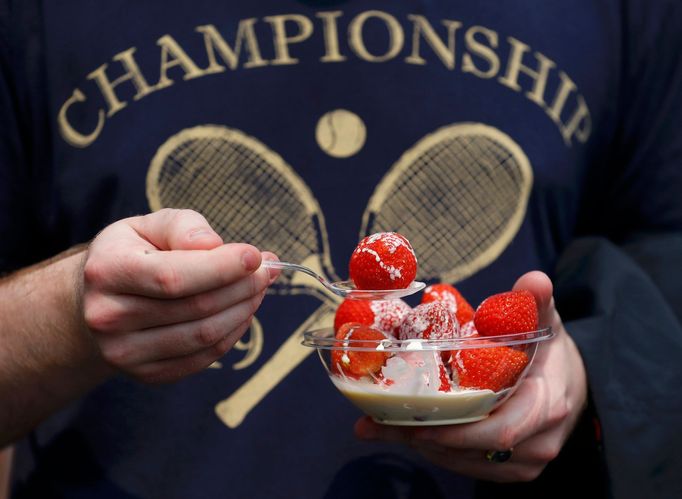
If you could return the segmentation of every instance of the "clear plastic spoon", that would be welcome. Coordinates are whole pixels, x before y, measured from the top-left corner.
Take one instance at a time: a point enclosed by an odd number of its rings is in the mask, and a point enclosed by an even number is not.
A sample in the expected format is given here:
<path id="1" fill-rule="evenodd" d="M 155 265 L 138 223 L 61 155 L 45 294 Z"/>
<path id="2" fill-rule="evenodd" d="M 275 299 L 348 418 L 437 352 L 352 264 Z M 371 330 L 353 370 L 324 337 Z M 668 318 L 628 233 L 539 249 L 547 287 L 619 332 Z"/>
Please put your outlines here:
<path id="1" fill-rule="evenodd" d="M 309 268 L 301 265 L 287 262 L 278 261 L 262 260 L 262 267 L 284 270 L 300 271 L 316 279 L 326 288 L 335 294 L 345 298 L 372 300 L 380 300 L 395 299 L 411 295 L 425 288 L 425 282 L 414 281 L 406 288 L 382 290 L 375 290 L 357 289 L 352 281 L 342 281 L 330 282 Z"/>

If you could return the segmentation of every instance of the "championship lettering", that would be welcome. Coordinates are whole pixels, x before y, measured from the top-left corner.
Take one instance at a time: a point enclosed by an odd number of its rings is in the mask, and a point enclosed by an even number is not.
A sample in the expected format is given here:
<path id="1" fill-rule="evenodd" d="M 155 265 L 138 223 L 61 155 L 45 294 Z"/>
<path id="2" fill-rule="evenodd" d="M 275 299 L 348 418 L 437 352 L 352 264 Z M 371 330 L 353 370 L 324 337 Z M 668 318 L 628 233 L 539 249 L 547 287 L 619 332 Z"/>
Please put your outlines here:
<path id="1" fill-rule="evenodd" d="M 512 36 L 501 37 L 496 31 L 479 25 L 465 26 L 460 21 L 445 19 L 433 23 L 423 16 L 412 14 L 400 19 L 386 11 L 368 10 L 346 19 L 342 11 L 317 12 L 313 17 L 297 14 L 286 14 L 239 20 L 234 38 L 228 41 L 216 26 L 211 24 L 194 27 L 195 35 L 203 39 L 203 54 L 189 52 L 169 33 L 157 39 L 155 50 L 159 60 L 156 72 L 144 74 L 136 60 L 137 47 L 132 47 L 113 56 L 111 62 L 102 65 L 86 75 L 85 81 L 66 98 L 59 111 L 57 119 L 61 135 L 71 146 L 83 148 L 93 144 L 101 134 L 106 123 L 130 104 L 171 86 L 179 80 L 191 80 L 218 74 L 228 77 L 233 70 L 291 66 L 301 63 L 296 54 L 299 45 L 313 42 L 312 34 L 317 30 L 321 31 L 323 43 L 319 48 L 319 62 L 323 64 L 341 64 L 352 59 L 374 64 L 397 60 L 412 65 L 440 64 L 449 70 L 480 79 L 492 79 L 540 107 L 556 126 L 566 145 L 586 142 L 591 132 L 591 116 L 587 104 L 574 81 L 548 57 Z M 386 31 L 386 45 L 379 50 L 365 45 L 365 34 L 369 29 Z M 73 123 L 71 109 L 81 106 L 79 115 L 86 117 L 77 124 Z M 264 46 L 274 55 L 269 60 L 262 55 Z M 548 95 L 547 88 L 553 88 L 553 93 Z"/>

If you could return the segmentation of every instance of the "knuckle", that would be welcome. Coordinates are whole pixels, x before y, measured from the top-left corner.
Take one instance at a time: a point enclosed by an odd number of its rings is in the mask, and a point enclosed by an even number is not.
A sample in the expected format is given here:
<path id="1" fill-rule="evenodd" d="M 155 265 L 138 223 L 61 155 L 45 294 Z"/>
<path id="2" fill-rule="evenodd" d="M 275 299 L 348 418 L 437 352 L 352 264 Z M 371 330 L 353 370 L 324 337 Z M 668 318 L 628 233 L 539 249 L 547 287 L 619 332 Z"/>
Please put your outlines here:
<path id="1" fill-rule="evenodd" d="M 213 320 L 204 320 L 197 327 L 194 334 L 195 339 L 200 346 L 208 347 L 219 341 L 223 334 L 222 329 L 217 326 Z"/>
<path id="2" fill-rule="evenodd" d="M 229 349 L 232 347 L 233 341 L 230 336 L 227 337 L 211 346 L 211 354 L 217 358 L 221 357 L 226 354 Z"/>
<path id="3" fill-rule="evenodd" d="M 89 330 L 95 333 L 110 333 L 115 331 L 115 320 L 105 314 L 98 312 L 91 312 L 90 310 L 86 309 L 84 316 L 85 323 Z"/>
<path id="4" fill-rule="evenodd" d="M 556 402 L 550 413 L 549 418 L 551 424 L 556 425 L 561 423 L 568 417 L 569 413 L 569 406 L 567 401 L 565 398 L 561 398 L 560 400 Z"/>
<path id="5" fill-rule="evenodd" d="M 197 217 L 198 213 L 194 210 L 185 208 L 181 209 L 178 209 L 175 216 L 179 218 L 182 217 L 190 217 L 194 218 Z"/>
<path id="6" fill-rule="evenodd" d="M 518 429 L 512 425 L 506 424 L 501 427 L 496 436 L 495 440 L 497 448 L 502 449 L 509 449 L 515 446 L 517 442 L 518 434 Z"/>
<path id="7" fill-rule="evenodd" d="M 119 313 L 112 308 L 104 305 L 96 298 L 92 297 L 88 297 L 84 303 L 83 314 L 83 318 L 87 327 L 93 332 L 98 333 L 106 333 L 117 332 L 120 318 Z"/>
<path id="8" fill-rule="evenodd" d="M 553 439 L 545 442 L 537 448 L 534 456 L 537 460 L 542 462 L 546 464 L 550 462 L 558 457 L 561 451 L 561 443 Z"/>
<path id="9" fill-rule="evenodd" d="M 164 296 L 173 297 L 177 297 L 181 294 L 182 288 L 182 280 L 178 271 L 172 266 L 168 265 L 161 269 L 156 273 L 154 278 L 156 286 Z"/>
<path id="10" fill-rule="evenodd" d="M 216 311 L 217 307 L 215 298 L 208 292 L 192 296 L 189 301 L 190 312 L 195 316 L 204 317 L 210 315 Z"/>
<path id="11" fill-rule="evenodd" d="M 197 219 L 197 212 L 190 209 L 173 209 L 168 215 L 171 224 L 176 227 L 180 227 L 189 220 Z"/>
<path id="12" fill-rule="evenodd" d="M 126 365 L 131 353 L 129 348 L 123 342 L 109 342 L 102 345 L 100 345 L 101 354 L 104 360 L 110 365 L 117 368 L 121 368 Z"/>
<path id="13" fill-rule="evenodd" d="M 158 217 L 171 218 L 175 216 L 175 215 L 179 210 L 175 208 L 170 208 L 166 207 L 159 210 L 153 213 L 151 213 L 147 215 L 145 215 L 145 218 Z"/>
<path id="14" fill-rule="evenodd" d="M 102 283 L 105 279 L 106 272 L 104 266 L 99 261 L 89 258 L 85 263 L 83 269 L 83 281 L 86 287 L 96 287 Z"/>

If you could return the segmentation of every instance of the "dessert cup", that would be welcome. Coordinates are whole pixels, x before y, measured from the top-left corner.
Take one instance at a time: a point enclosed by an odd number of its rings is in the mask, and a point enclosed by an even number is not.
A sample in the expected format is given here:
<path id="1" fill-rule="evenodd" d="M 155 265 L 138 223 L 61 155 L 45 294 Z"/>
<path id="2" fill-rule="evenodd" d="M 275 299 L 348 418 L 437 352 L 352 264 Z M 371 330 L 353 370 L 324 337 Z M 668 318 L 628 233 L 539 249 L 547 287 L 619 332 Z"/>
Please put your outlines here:
<path id="1" fill-rule="evenodd" d="M 526 375 L 542 342 L 550 339 L 554 335 L 549 328 L 536 331 L 490 337 L 480 336 L 451 339 L 418 339 L 400 340 L 389 337 L 379 340 L 335 339 L 333 327 L 306 332 L 302 345 L 316 349 L 325 371 L 334 386 L 357 407 L 376 421 L 383 424 L 413 426 L 469 423 L 484 419 L 511 396 Z M 472 386 L 465 388 L 459 386 L 457 370 L 452 362 L 458 362 L 464 351 L 473 352 L 496 347 L 505 347 L 524 352 L 528 361 L 522 371 L 494 390 L 488 388 Z M 381 370 L 359 377 L 347 375 L 341 367 L 333 365 L 334 360 L 355 352 L 382 352 L 386 354 L 386 362 Z M 496 365 L 487 357 L 486 367 L 492 371 L 506 369 L 504 365 Z M 444 386 L 441 376 L 448 376 Z"/>

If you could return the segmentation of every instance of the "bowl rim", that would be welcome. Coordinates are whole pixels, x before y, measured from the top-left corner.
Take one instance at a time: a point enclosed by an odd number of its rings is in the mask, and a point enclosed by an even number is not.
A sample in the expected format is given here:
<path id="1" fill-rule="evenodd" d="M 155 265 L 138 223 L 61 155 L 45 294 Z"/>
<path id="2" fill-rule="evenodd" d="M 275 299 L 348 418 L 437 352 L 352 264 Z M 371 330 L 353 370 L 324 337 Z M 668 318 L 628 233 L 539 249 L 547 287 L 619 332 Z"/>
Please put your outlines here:
<path id="1" fill-rule="evenodd" d="M 386 335 L 385 339 L 376 340 L 356 339 L 336 339 L 333 326 L 304 332 L 301 344 L 305 346 L 325 350 L 366 351 L 401 352 L 423 350 L 442 351 L 522 345 L 537 343 L 551 339 L 555 334 L 551 327 L 542 328 L 534 331 L 515 333 L 497 336 L 482 336 L 447 339 L 410 339 L 402 340 Z"/>

